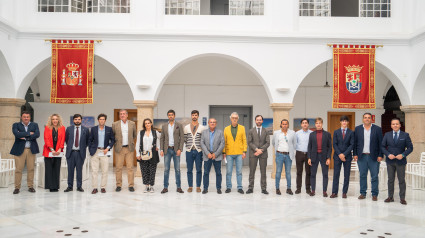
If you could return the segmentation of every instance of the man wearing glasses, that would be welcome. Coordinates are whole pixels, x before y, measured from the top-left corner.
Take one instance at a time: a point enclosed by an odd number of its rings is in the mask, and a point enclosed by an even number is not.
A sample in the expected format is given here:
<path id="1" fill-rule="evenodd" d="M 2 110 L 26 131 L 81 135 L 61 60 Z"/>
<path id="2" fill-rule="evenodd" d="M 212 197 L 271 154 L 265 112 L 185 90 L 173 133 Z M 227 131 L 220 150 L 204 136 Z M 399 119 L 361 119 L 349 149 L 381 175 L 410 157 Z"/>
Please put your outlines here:
<path id="1" fill-rule="evenodd" d="M 291 171 L 292 161 L 295 157 L 296 139 L 296 135 L 294 131 L 289 128 L 289 122 L 287 119 L 283 119 L 280 126 L 281 130 L 274 131 L 273 136 L 272 143 L 274 146 L 276 154 L 276 177 L 275 175 L 276 193 L 277 195 L 281 195 L 280 188 L 279 189 L 280 184 L 280 180 L 283 167 L 283 164 L 285 164 L 285 174 L 287 181 L 287 188 L 286 193 L 290 195 L 294 195 L 291 189 Z"/>

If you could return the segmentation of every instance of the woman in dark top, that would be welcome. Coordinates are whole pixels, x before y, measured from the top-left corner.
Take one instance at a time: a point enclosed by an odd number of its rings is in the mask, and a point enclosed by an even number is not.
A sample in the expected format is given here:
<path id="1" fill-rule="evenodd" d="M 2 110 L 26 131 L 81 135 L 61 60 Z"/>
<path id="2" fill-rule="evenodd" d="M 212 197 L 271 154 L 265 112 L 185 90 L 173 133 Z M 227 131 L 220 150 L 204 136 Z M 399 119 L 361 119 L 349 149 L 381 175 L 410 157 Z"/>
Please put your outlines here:
<path id="1" fill-rule="evenodd" d="M 157 165 L 159 162 L 159 156 L 158 152 L 159 148 L 159 141 L 160 135 L 157 131 L 152 128 L 152 120 L 148 118 L 143 120 L 143 129 L 138 133 L 136 147 L 136 157 L 140 164 L 143 179 L 143 183 L 146 187 L 144 193 L 148 192 L 153 193 L 154 191 L 155 176 Z M 148 160 L 142 160 L 142 153 L 144 154 L 148 151 L 152 151 L 152 158 Z"/>
<path id="2" fill-rule="evenodd" d="M 57 114 L 52 114 L 49 118 L 44 131 L 44 139 L 45 143 L 43 153 L 45 164 L 45 189 L 49 189 L 51 193 L 52 192 L 59 192 L 60 178 L 61 159 L 60 152 L 63 152 L 65 137 L 65 127 L 63 126 L 61 117 Z"/>

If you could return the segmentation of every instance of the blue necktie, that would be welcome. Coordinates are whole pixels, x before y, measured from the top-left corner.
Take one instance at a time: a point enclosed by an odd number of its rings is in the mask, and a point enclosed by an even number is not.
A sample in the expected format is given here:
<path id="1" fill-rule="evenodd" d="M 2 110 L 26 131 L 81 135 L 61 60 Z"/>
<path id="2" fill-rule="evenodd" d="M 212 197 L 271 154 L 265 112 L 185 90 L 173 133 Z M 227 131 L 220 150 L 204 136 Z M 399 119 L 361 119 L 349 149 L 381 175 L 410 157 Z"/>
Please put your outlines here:
<path id="1" fill-rule="evenodd" d="M 396 131 L 394 134 L 394 143 L 397 143 L 398 135 L 398 134 Z"/>

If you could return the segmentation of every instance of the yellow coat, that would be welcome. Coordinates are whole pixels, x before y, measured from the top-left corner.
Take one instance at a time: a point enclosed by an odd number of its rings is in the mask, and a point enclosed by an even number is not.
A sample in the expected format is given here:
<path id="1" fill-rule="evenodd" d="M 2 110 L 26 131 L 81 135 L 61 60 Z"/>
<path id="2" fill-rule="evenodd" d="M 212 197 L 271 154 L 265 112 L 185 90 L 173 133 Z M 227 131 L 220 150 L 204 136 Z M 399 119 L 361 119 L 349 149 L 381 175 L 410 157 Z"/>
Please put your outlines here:
<path id="1" fill-rule="evenodd" d="M 227 126 L 224 130 L 224 132 L 225 146 L 223 152 L 227 155 L 237 155 L 242 154 L 247 151 L 247 142 L 245 130 L 244 126 L 238 124 L 238 128 L 236 136 L 236 138 L 234 141 L 231 131 L 231 125 Z"/>

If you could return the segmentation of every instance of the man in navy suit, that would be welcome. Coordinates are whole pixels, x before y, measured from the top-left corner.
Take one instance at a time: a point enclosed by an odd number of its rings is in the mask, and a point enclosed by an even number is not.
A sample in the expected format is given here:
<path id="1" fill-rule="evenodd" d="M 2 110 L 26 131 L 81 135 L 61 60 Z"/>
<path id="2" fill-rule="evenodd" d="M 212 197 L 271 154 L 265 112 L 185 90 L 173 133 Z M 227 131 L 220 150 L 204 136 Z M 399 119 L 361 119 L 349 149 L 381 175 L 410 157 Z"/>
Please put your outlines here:
<path id="1" fill-rule="evenodd" d="M 343 193 L 342 197 L 347 199 L 347 194 L 348 190 L 352 157 L 352 152 L 354 145 L 354 132 L 348 128 L 349 120 L 347 116 L 343 115 L 340 119 L 341 128 L 334 131 L 333 141 L 334 155 L 334 169 L 333 182 L 332 193 L 330 198 L 336 198 L 338 194 L 339 186 L 339 178 L 342 164 L 344 168 L 344 176 Z"/>
<path id="2" fill-rule="evenodd" d="M 91 156 L 92 180 L 92 185 L 93 189 L 92 194 L 96 194 L 98 192 L 97 188 L 98 182 L 98 175 L 99 163 L 100 165 L 102 174 L 101 183 L 101 192 L 104 193 L 106 192 L 106 187 L 107 181 L 109 160 L 109 156 L 106 156 L 108 151 L 111 149 L 115 142 L 114 134 L 111 127 L 105 126 L 106 121 L 107 117 L 105 114 L 99 114 L 97 118 L 98 118 L 99 125 L 92 128 L 91 129 L 89 140 L 89 152 Z"/>
<path id="3" fill-rule="evenodd" d="M 13 194 L 18 194 L 20 191 L 22 176 L 22 172 L 25 166 L 25 162 L 27 165 L 27 181 L 28 191 L 34 193 L 35 189 L 33 188 L 34 180 L 34 176 L 35 154 L 39 153 L 39 148 L 36 140 L 40 135 L 38 124 L 30 121 L 31 117 L 29 112 L 25 111 L 21 113 L 21 122 L 13 123 L 12 131 L 15 137 L 15 141 L 10 152 L 11 155 L 14 155 L 16 169 L 15 172 L 15 189 Z"/>
<path id="4" fill-rule="evenodd" d="M 77 177 L 77 191 L 84 192 L 82 188 L 82 170 L 85 158 L 86 158 L 86 151 L 89 141 L 89 129 L 85 127 L 81 126 L 82 118 L 81 114 L 76 114 L 73 116 L 73 120 L 74 126 L 69 126 L 66 130 L 65 139 L 66 145 L 67 143 L 66 155 L 68 170 L 68 188 L 63 192 L 68 192 L 73 191 L 74 173 L 74 169 L 76 169 Z"/>
<path id="5" fill-rule="evenodd" d="M 388 176 L 388 197 L 384 202 L 394 202 L 393 196 L 394 194 L 394 182 L 396 172 L 398 178 L 400 193 L 399 191 L 400 199 L 400 203 L 404 205 L 408 205 L 405 199 L 406 188 L 405 177 L 405 169 L 407 162 L 407 157 L 413 150 L 413 145 L 409 134 L 404 132 L 400 130 L 401 124 L 399 118 L 393 118 L 391 121 L 391 127 L 394 131 L 387 132 L 384 137 L 382 143 L 382 150 L 386 157 L 387 168 Z"/>
<path id="6" fill-rule="evenodd" d="M 312 132 L 309 136 L 308 151 L 308 163 L 311 167 L 311 189 L 310 196 L 315 196 L 316 180 L 316 176 L 319 163 L 320 162 L 322 170 L 323 182 L 323 197 L 327 197 L 328 175 L 328 167 L 330 163 L 330 159 L 332 151 L 331 142 L 331 134 L 323 129 L 323 118 L 317 117 L 315 123 L 316 131 Z"/>
<path id="7" fill-rule="evenodd" d="M 380 163 L 382 160 L 382 156 L 381 145 L 383 136 L 382 135 L 382 131 L 380 127 L 372 124 L 372 113 L 365 113 L 363 116 L 363 125 L 360 125 L 355 128 L 354 137 L 354 149 L 353 151 L 354 159 L 358 164 L 360 175 L 360 195 L 358 199 L 366 199 L 367 181 L 367 177 L 368 171 L 370 171 L 371 177 L 371 186 L 372 200 L 377 202 L 377 197 L 379 193 L 379 186 L 378 176 Z"/>

